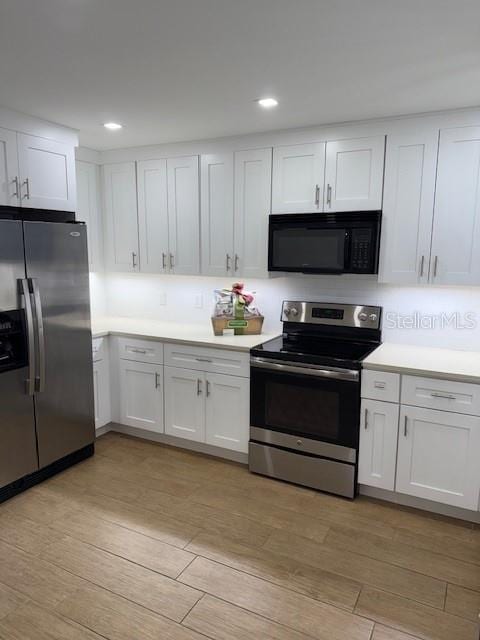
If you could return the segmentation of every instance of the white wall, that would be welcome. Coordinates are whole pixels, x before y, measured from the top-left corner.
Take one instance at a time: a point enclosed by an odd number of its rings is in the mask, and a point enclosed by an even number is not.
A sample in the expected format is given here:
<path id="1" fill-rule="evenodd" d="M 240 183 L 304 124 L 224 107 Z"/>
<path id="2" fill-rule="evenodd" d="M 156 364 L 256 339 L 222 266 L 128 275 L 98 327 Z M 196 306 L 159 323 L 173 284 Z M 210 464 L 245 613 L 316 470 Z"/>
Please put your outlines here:
<path id="1" fill-rule="evenodd" d="M 466 350 L 480 350 L 480 288 L 427 286 L 409 287 L 396 287 L 378 284 L 373 277 L 360 278 L 356 276 L 299 276 L 252 280 L 246 281 L 246 289 L 256 291 L 258 305 L 265 317 L 264 329 L 268 332 L 281 331 L 281 324 L 279 319 L 282 300 L 287 299 L 318 301 L 339 301 L 353 303 L 381 305 L 384 309 L 383 341 L 387 341 Z M 92 313 L 156 319 L 164 321 L 190 323 L 208 323 L 213 302 L 213 289 L 231 285 L 232 280 L 206 277 L 145 275 L 141 274 L 92 274 Z M 391 314 L 413 315 L 418 312 L 427 328 L 407 328 L 416 318 L 403 320 L 404 327 L 394 327 Z M 472 320 L 476 323 L 475 328 L 462 328 L 451 326 L 441 326 L 441 314 L 446 314 L 447 320 L 455 320 L 451 314 L 456 314 L 457 324 Z M 202 308 L 196 308 L 199 296 L 202 304 Z M 472 314 L 469 319 L 465 314 Z"/>

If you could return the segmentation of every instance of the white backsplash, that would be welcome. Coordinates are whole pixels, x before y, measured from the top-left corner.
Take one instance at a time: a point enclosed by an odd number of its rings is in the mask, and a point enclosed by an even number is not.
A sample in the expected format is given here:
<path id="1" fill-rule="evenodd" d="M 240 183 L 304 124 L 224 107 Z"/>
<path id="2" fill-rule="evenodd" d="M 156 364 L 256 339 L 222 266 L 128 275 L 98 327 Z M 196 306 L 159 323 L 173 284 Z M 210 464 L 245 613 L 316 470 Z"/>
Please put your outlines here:
<path id="1" fill-rule="evenodd" d="M 480 288 L 423 286 L 405 287 L 378 284 L 372 277 L 344 276 L 299 276 L 252 280 L 246 281 L 246 289 L 256 292 L 256 301 L 265 318 L 264 331 L 269 332 L 281 331 L 280 312 L 283 299 L 354 303 L 380 305 L 384 308 L 383 341 L 466 350 L 480 350 Z M 144 318 L 183 323 L 208 323 L 213 305 L 213 289 L 232 285 L 232 278 L 221 279 L 210 277 L 133 274 L 95 274 L 90 277 L 93 316 L 109 315 Z M 424 328 L 412 326 L 424 322 Z M 465 323 L 472 328 L 460 328 Z"/>

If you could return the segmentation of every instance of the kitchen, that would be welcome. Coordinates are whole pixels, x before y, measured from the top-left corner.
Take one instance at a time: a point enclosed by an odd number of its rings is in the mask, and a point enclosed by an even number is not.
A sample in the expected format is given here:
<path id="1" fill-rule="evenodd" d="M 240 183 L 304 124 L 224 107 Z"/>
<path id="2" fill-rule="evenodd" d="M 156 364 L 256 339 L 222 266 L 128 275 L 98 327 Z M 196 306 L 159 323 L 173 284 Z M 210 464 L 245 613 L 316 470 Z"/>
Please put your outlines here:
<path id="1" fill-rule="evenodd" d="M 108 638 L 161 637 L 220 640 L 249 637 L 385 640 L 478 640 L 480 604 L 480 107 L 471 63 L 480 53 L 473 31 L 479 8 L 468 2 L 421 8 L 369 2 L 363 13 L 353 5 L 264 3 L 242 7 L 205 0 L 199 3 L 141 2 L 143 13 L 124 0 L 121 11 L 69 5 L 50 0 L 41 8 L 24 0 L 0 9 L 1 52 L 16 63 L 0 74 L 0 274 L 0 638 Z M 348 29 L 351 36 L 335 84 L 320 55 Z M 228 73 L 207 43 L 222 25 L 230 37 L 217 45 L 232 66 Z M 287 62 L 312 65 L 316 84 L 306 75 L 295 83 Z M 350 82 L 367 57 L 362 77 L 375 88 L 375 100 Z M 135 68 L 140 64 L 174 88 L 168 96 Z M 300 41 L 294 27 L 301 24 L 307 34 L 321 28 L 326 42 Z M 79 69 L 71 72 L 58 57 L 59 46 L 69 47 Z M 14 37 L 25 22 L 32 39 L 22 52 Z M 419 41 L 406 45 L 400 26 L 413 31 Z M 452 74 L 454 56 L 471 62 Z M 45 86 L 32 82 L 41 65 Z M 194 68 L 204 84 L 189 85 Z M 138 34 L 128 29 L 137 18 L 142 27 Z M 243 37 L 251 41 L 234 59 Z M 392 48 L 377 34 L 381 24 Z M 124 86 L 127 71 L 136 93 Z"/>

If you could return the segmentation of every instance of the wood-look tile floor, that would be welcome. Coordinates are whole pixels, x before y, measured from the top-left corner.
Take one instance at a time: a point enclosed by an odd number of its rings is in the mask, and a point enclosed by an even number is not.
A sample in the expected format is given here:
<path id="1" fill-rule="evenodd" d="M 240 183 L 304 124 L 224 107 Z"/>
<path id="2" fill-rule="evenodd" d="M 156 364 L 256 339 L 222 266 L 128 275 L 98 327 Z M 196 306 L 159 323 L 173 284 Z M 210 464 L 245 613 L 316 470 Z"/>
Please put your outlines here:
<path id="1" fill-rule="evenodd" d="M 464 523 L 361 498 L 352 502 L 250 474 L 243 466 L 111 433 L 97 440 L 97 455 L 0 506 L 0 640 L 206 640 L 478 640 L 480 601 L 480 529 Z"/>

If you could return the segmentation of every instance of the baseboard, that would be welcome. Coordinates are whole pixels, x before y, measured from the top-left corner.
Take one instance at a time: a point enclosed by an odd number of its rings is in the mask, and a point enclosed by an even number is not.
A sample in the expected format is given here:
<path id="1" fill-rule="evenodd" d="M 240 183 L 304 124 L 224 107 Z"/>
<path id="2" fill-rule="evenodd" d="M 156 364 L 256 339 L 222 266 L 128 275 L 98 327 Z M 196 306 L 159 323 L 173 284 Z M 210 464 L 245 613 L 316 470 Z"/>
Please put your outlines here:
<path id="1" fill-rule="evenodd" d="M 213 456 L 244 464 L 248 464 L 248 453 L 237 452 L 209 445 L 171 436 L 164 434 L 160 434 L 145 430 L 116 423 L 109 423 L 108 430 L 135 437 L 188 450 Z"/>
<path id="2" fill-rule="evenodd" d="M 391 502 L 399 505 L 439 514 L 445 516 L 463 520 L 477 524 L 480 524 L 480 512 L 473 511 L 436 502 L 378 488 L 364 485 L 359 485 L 359 494 Z"/>
<path id="3" fill-rule="evenodd" d="M 95 432 L 96 438 L 97 438 L 107 433 L 111 430 L 111 424 L 113 423 L 109 423 L 107 424 L 102 426 L 98 428 L 96 428 Z"/>

